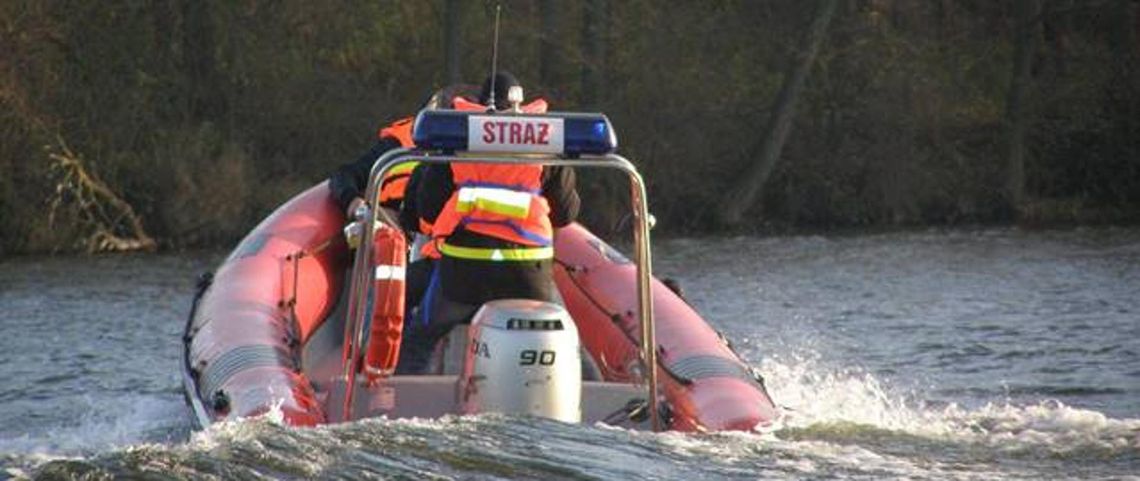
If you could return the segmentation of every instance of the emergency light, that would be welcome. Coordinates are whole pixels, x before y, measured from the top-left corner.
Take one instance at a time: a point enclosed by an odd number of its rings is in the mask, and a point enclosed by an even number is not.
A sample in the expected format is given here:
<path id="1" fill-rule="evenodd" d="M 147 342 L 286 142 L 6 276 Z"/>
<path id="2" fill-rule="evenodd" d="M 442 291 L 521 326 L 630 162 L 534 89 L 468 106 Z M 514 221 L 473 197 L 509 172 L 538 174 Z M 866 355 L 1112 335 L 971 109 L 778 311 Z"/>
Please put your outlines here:
<path id="1" fill-rule="evenodd" d="M 469 112 L 450 110 L 423 110 L 416 117 L 413 132 L 413 139 L 418 148 L 426 150 L 508 153 L 536 153 L 562 155 L 568 157 L 576 157 L 582 154 L 597 155 L 612 153 L 617 148 L 617 140 L 611 124 L 605 115 L 597 113 L 552 113 L 539 115 L 506 113 L 502 112 L 494 113 Z"/>

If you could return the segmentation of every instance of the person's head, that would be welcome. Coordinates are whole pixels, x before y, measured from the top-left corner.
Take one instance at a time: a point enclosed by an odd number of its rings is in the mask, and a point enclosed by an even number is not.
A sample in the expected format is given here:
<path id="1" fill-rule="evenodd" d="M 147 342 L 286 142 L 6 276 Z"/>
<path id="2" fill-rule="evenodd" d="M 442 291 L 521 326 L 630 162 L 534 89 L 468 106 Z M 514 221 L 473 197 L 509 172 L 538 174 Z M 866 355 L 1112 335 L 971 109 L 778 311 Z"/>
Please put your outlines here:
<path id="1" fill-rule="evenodd" d="M 484 82 L 480 92 L 479 101 L 484 105 L 489 105 L 493 82 L 495 110 L 505 110 L 511 107 L 508 97 L 509 88 L 516 86 L 521 86 L 517 79 L 511 73 L 504 71 L 500 71 L 492 76 L 488 76 Z"/>

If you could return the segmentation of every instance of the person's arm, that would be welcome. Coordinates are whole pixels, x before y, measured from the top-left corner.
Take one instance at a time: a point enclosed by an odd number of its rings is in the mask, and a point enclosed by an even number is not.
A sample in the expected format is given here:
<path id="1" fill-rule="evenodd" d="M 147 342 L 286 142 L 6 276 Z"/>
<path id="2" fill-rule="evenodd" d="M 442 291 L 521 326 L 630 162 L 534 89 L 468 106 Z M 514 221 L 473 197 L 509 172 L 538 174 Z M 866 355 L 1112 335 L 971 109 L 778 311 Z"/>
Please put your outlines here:
<path id="1" fill-rule="evenodd" d="M 416 206 L 419 216 L 431 223 L 434 223 L 454 190 L 455 186 L 450 166 L 446 164 L 433 164 L 426 167 L 419 187 L 416 193 Z"/>
<path id="2" fill-rule="evenodd" d="M 544 173 L 542 190 L 544 195 L 547 199 L 551 209 L 550 218 L 553 227 L 562 227 L 575 221 L 579 215 L 581 201 L 576 189 L 576 178 L 573 168 L 566 166 L 549 166 L 544 168 Z"/>
<path id="3" fill-rule="evenodd" d="M 419 222 L 420 216 L 416 201 L 418 191 L 428 165 L 421 163 L 414 168 L 405 187 L 404 199 L 401 204 L 398 221 L 401 227 L 405 232 L 414 233 L 419 231 Z"/>
<path id="4" fill-rule="evenodd" d="M 333 197 L 348 216 L 352 216 L 352 208 L 356 204 L 355 200 L 363 197 L 368 177 L 375 162 L 381 155 L 392 149 L 400 147 L 399 141 L 386 137 L 376 142 L 369 151 L 362 155 L 356 161 L 339 166 L 329 178 L 329 187 Z"/>

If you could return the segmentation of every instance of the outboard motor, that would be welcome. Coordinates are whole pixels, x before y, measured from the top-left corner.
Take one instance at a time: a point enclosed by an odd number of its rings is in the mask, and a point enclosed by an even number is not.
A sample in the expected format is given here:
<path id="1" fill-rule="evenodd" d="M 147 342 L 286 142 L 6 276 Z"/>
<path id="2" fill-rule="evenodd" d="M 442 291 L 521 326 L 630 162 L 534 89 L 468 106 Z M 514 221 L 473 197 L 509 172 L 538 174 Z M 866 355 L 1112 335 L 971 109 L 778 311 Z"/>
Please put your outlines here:
<path id="1" fill-rule="evenodd" d="M 577 329 L 568 312 L 561 305 L 533 300 L 511 299 L 491 301 L 483 305 L 473 318 L 468 333 L 468 347 L 458 385 L 457 402 L 464 414 L 491 412 L 534 415 L 574 423 L 581 422 L 581 354 Z"/>

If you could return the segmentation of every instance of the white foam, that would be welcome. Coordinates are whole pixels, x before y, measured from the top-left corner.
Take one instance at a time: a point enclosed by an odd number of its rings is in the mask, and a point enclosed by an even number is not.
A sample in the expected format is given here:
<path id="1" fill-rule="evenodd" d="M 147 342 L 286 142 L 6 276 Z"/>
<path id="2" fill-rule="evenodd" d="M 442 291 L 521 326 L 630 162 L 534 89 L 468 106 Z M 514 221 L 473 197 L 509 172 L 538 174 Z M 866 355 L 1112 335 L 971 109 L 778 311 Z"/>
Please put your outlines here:
<path id="1" fill-rule="evenodd" d="M 1035 448 L 1043 448 L 1054 454 L 1067 454 L 1094 451 L 1109 454 L 1132 450 L 1140 456 L 1140 419 L 1112 419 L 1100 412 L 1071 407 L 1057 401 L 1045 401 L 1034 405 L 1017 406 L 1006 403 L 992 403 L 975 410 L 964 410 L 956 406 L 951 406 L 938 413 L 945 426 L 958 437 L 989 445 L 996 449 L 1008 451 L 1019 451 Z"/>
<path id="2" fill-rule="evenodd" d="M 775 356 L 765 359 L 760 367 L 774 401 L 785 408 L 782 425 L 793 428 L 822 423 L 837 422 L 859 423 L 889 429 L 902 429 L 916 425 L 916 413 L 907 407 L 905 399 L 900 396 L 892 395 L 880 381 L 870 374 L 854 369 L 842 371 L 831 371 L 818 360 L 818 354 L 795 354 L 785 360 Z"/>
<path id="3" fill-rule="evenodd" d="M 766 359 L 760 366 L 774 400 L 786 409 L 779 428 L 801 428 L 831 424 L 855 424 L 938 440 L 983 444 L 1007 451 L 1044 450 L 1054 454 L 1090 450 L 1108 454 L 1129 450 L 1140 450 L 1140 419 L 1113 419 L 1100 412 L 1072 407 L 1056 401 L 1044 401 L 1036 404 L 1015 405 L 1004 400 L 992 402 L 979 408 L 967 409 L 955 404 L 938 408 L 925 407 L 913 394 L 895 392 L 875 376 L 857 369 L 830 370 L 813 354 L 801 354 L 782 358 L 775 356 Z"/>
<path id="4" fill-rule="evenodd" d="M 17 438 L 0 440 L 0 452 L 26 454 L 65 455 L 96 451 L 103 451 L 157 440 L 152 437 L 157 433 L 169 433 L 179 420 L 188 420 L 185 405 L 180 402 L 173 402 L 169 397 L 149 396 L 139 396 L 127 399 L 117 398 L 111 399 L 82 396 L 73 401 L 79 406 L 74 410 L 83 414 L 70 425 L 48 427 L 39 432 L 29 433 Z"/>

